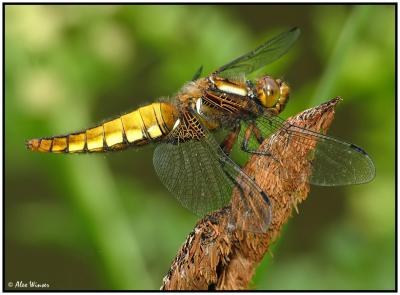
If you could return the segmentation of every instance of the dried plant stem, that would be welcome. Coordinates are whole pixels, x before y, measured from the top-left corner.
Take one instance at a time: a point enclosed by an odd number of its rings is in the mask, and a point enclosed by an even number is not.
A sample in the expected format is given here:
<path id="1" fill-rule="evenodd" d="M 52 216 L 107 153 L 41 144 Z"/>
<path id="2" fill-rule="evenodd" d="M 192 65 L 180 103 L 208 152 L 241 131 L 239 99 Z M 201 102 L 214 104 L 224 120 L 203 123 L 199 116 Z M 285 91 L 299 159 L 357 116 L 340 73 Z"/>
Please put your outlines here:
<path id="1" fill-rule="evenodd" d="M 236 189 L 233 193 L 231 205 L 209 214 L 199 221 L 180 249 L 163 281 L 161 290 L 242 290 L 248 288 L 256 267 L 260 262 L 271 245 L 278 237 L 282 227 L 288 220 L 292 213 L 293 208 L 297 209 L 296 205 L 306 199 L 309 191 L 309 186 L 303 174 L 308 174 L 311 168 L 308 156 L 316 143 L 308 140 L 307 144 L 294 140 L 281 140 L 284 135 L 278 133 L 268 138 L 260 145 L 259 150 L 268 149 L 276 157 L 256 156 L 251 157 L 244 169 L 270 197 L 273 210 L 271 224 L 266 234 L 260 234 L 238 230 L 231 231 L 227 230 L 227 225 L 231 215 L 231 206 L 239 206 L 239 193 Z M 335 107 L 341 98 L 335 98 L 328 102 L 307 110 L 289 119 L 289 123 L 319 132 L 326 132 L 333 119 Z M 290 174 L 290 178 L 282 177 Z"/>

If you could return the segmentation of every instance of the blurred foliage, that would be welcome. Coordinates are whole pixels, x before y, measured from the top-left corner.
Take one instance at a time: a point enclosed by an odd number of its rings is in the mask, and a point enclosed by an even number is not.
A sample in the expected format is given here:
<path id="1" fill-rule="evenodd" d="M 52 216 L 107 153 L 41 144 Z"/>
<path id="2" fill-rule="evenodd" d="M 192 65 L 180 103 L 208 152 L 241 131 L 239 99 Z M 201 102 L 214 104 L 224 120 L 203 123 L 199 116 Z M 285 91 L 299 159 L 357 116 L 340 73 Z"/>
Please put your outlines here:
<path id="1" fill-rule="evenodd" d="M 274 248 L 274 258 L 266 257 L 260 266 L 254 279 L 254 288 L 275 290 L 294 289 L 356 289 L 393 290 L 395 284 L 395 5 L 354 6 L 332 5 L 273 5 L 267 6 L 179 5 L 163 6 L 5 5 L 5 201 L 5 281 L 30 280 L 49 283 L 51 289 L 158 289 L 179 247 L 198 219 L 182 208 L 157 179 L 152 166 L 152 147 L 104 155 L 61 155 L 27 153 L 24 146 L 24 139 L 75 131 L 175 92 L 203 64 L 207 73 L 259 44 L 275 34 L 295 25 L 302 29 L 301 37 L 290 53 L 261 72 L 284 78 L 292 85 L 292 97 L 283 116 L 288 116 L 339 95 L 343 97 L 330 133 L 364 147 L 376 162 L 377 178 L 371 184 L 339 188 L 313 188 L 309 199 L 300 206 L 300 212 L 286 228 Z"/>

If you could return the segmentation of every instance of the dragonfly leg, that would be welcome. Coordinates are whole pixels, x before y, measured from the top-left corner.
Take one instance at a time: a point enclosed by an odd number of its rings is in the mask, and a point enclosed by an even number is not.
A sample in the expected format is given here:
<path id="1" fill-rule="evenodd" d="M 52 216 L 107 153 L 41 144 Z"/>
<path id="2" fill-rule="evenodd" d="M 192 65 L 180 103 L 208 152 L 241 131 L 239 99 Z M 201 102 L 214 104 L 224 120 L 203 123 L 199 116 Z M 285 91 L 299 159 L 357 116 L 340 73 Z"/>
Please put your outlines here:
<path id="1" fill-rule="evenodd" d="M 246 152 L 252 154 L 268 156 L 272 156 L 270 152 L 266 151 L 259 152 L 259 151 L 254 150 L 250 150 L 249 146 L 249 141 L 251 137 L 252 134 L 254 134 L 257 140 L 260 144 L 263 142 L 264 138 L 262 137 L 260 129 L 258 128 L 254 122 L 251 122 L 245 131 L 243 140 L 241 145 L 241 149 Z"/>
<path id="2" fill-rule="evenodd" d="M 251 135 L 254 134 L 259 144 L 261 144 L 264 140 L 263 135 L 262 137 L 261 131 L 255 123 L 254 122 L 249 125 L 245 131 L 244 137 L 241 148 L 245 152 L 257 155 L 267 156 L 270 157 L 276 161 L 279 162 L 268 150 L 259 151 L 251 150 L 249 149 L 248 145 Z"/>
<path id="3" fill-rule="evenodd" d="M 264 141 L 264 137 L 262 136 L 261 131 L 256 124 L 256 123 L 251 124 L 253 125 L 253 132 L 259 144 L 260 144 Z"/>
<path id="4" fill-rule="evenodd" d="M 236 124 L 234 128 L 232 130 L 226 137 L 220 147 L 226 155 L 228 155 L 230 154 L 235 143 L 237 139 L 238 135 L 240 131 L 240 124 Z"/>

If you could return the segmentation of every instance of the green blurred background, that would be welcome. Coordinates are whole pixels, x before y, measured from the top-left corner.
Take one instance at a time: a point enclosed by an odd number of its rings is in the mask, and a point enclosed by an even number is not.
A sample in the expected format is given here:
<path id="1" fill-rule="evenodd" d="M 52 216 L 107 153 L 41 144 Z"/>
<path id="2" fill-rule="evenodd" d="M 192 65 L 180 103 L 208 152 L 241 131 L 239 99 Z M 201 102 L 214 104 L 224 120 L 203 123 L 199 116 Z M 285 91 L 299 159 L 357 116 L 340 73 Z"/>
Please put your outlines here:
<path id="1" fill-rule="evenodd" d="M 262 71 L 287 80 L 292 88 L 292 97 L 283 115 L 287 117 L 339 95 L 344 99 L 337 109 L 336 119 L 329 133 L 364 147 L 376 162 L 377 176 L 372 183 L 359 186 L 331 188 L 313 188 L 309 197 L 285 229 L 273 250 L 274 258 L 266 257 L 258 269 L 251 288 L 272 290 L 329 289 L 366 289 L 387 290 L 395 288 L 395 6 L 290 5 L 252 6 L 195 5 L 156 6 L 47 6 L 5 5 L 5 16 L 5 283 L 18 281 L 48 283 L 51 289 L 158 289 L 177 251 L 198 218 L 183 209 L 161 184 L 152 167 L 152 147 L 102 155 L 57 155 L 26 152 L 24 145 L 25 139 L 76 131 L 176 92 L 184 82 L 189 80 L 200 65 L 204 65 L 206 74 L 276 34 L 294 26 L 302 28 L 302 35 L 288 55 Z"/>

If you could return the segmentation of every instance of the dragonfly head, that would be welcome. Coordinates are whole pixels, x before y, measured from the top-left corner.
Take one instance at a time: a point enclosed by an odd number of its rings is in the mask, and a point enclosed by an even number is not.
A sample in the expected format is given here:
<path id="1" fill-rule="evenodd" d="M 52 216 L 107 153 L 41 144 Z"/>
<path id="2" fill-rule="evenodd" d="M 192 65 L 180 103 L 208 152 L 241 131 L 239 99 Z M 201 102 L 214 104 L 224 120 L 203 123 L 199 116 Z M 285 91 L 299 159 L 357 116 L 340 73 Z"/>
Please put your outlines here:
<path id="1" fill-rule="evenodd" d="M 259 103 L 266 108 L 274 110 L 279 113 L 283 110 L 289 98 L 290 89 L 287 83 L 279 79 L 274 79 L 270 76 L 266 76 L 256 81 L 256 87 L 255 85 L 257 96 Z"/>

